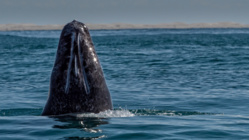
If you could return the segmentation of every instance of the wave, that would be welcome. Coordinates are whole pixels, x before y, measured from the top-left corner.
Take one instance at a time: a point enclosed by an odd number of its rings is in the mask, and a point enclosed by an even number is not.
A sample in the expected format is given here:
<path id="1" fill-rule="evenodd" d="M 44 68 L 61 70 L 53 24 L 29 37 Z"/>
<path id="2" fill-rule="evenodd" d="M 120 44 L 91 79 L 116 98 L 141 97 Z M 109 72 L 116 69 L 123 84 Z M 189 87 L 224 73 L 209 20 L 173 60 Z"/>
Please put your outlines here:
<path id="1" fill-rule="evenodd" d="M 145 109 L 140 109 L 130 110 L 124 109 L 118 108 L 120 109 L 109 110 L 98 113 L 74 113 L 70 114 L 60 115 L 58 116 L 70 116 L 80 118 L 108 118 L 125 117 L 144 116 L 180 116 L 199 115 L 216 115 L 219 113 L 209 113 L 193 111 L 177 111 L 165 110 Z M 19 109 L 6 109 L 0 110 L 0 116 L 40 116 L 41 112 L 42 112 L 42 108 L 36 108 L 38 109 L 30 108 L 32 109 L 25 108 L 21 108 Z"/>
<path id="2" fill-rule="evenodd" d="M 61 31 L 54 30 L 51 30 L 47 31 L 2 31 L 1 30 L 0 35 L 7 36 L 15 36 L 20 37 L 35 38 L 59 38 L 60 36 Z"/>
<path id="3" fill-rule="evenodd" d="M 15 109 L 4 109 L 0 110 L 0 116 L 40 116 L 41 112 L 42 112 L 42 108 L 19 108 Z"/>
<path id="4" fill-rule="evenodd" d="M 249 34 L 249 29 L 247 28 L 241 28 L 235 29 L 237 28 L 222 29 L 216 28 L 210 29 L 136 29 L 112 30 L 91 30 L 90 32 L 91 36 L 117 36 L 128 36 L 147 35 L 158 35 L 177 34 L 187 34 L 185 35 L 192 34 Z M 54 38 L 59 39 L 61 32 L 60 30 L 41 30 L 37 31 L 0 31 L 0 35 L 16 36 L 20 37 L 37 38 Z"/>

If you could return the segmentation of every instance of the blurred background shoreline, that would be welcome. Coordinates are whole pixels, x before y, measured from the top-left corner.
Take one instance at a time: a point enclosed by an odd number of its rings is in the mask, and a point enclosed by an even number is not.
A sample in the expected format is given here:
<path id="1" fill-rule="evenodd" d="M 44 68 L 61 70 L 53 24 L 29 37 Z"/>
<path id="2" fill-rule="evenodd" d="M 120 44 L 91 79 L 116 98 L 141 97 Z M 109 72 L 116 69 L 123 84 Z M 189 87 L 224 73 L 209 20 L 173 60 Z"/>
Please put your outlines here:
<path id="1" fill-rule="evenodd" d="M 229 22 L 208 23 L 195 23 L 189 24 L 180 22 L 176 22 L 174 23 L 154 24 L 131 24 L 123 23 L 103 24 L 85 24 L 87 25 L 89 29 L 93 30 L 112 29 L 158 29 L 162 28 L 175 29 L 186 29 L 191 28 L 189 29 L 198 28 L 249 28 L 249 24 L 244 24 Z M 0 24 L 0 31 L 13 31 L 32 30 L 60 30 L 62 29 L 64 25 L 56 24 L 45 25 L 27 24 Z"/>

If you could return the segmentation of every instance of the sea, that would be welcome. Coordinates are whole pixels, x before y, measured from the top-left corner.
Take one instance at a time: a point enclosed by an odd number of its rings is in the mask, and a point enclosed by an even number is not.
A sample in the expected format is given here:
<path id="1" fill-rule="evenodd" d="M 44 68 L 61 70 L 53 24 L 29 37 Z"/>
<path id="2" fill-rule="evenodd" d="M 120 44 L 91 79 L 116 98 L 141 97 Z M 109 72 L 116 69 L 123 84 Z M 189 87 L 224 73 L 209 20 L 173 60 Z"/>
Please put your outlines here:
<path id="1" fill-rule="evenodd" d="M 227 29 L 136 29 L 114 30 L 94 30 L 90 31 L 99 60 L 103 69 L 106 81 L 112 97 L 114 109 L 98 113 L 83 113 L 54 116 L 40 116 L 48 96 L 50 77 L 54 62 L 61 31 L 57 30 L 47 31 L 0 31 L 0 140 L 7 140 L 80 140 L 94 140 L 98 139 L 117 140 L 156 140 L 215 139 L 230 140 L 241 139 L 249 139 L 249 28 Z"/>

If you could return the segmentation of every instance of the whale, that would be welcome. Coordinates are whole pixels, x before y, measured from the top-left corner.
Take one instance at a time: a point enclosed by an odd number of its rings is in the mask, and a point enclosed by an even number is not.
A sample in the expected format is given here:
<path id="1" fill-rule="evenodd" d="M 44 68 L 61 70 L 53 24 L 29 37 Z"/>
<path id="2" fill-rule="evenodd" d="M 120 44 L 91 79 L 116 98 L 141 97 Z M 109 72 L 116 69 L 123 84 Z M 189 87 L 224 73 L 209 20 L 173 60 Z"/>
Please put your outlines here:
<path id="1" fill-rule="evenodd" d="M 59 41 L 55 60 L 53 68 L 51 74 L 49 91 L 47 101 L 41 115 L 45 116 L 66 114 L 75 113 L 98 113 L 102 111 L 109 110 L 113 109 L 111 96 L 108 88 L 106 82 L 102 68 L 94 46 L 88 29 L 85 24 L 75 20 L 65 25 L 61 33 Z"/>

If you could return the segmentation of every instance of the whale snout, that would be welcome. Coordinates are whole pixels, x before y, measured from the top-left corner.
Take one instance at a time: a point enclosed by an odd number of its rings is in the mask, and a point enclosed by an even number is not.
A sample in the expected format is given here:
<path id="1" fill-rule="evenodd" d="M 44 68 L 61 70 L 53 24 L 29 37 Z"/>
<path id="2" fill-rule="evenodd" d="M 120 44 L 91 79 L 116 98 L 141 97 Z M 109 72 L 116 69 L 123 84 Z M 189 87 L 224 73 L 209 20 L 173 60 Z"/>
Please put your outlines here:
<path id="1" fill-rule="evenodd" d="M 90 92 L 90 86 L 88 80 L 88 78 L 86 72 L 86 66 L 84 65 L 85 63 L 84 52 L 86 52 L 86 47 L 87 38 L 88 34 L 84 32 L 87 31 L 85 24 L 78 22 L 74 20 L 65 27 L 65 31 L 67 32 L 67 35 L 71 35 L 71 41 L 70 45 L 67 45 L 68 50 L 70 50 L 70 53 L 68 53 L 70 59 L 69 60 L 67 70 L 65 89 L 65 93 L 68 94 L 69 92 L 71 83 L 76 81 L 77 83 L 78 81 L 78 86 L 82 88 L 85 92 L 83 93 L 89 94 Z"/>
<path id="2" fill-rule="evenodd" d="M 64 37 L 72 36 L 72 34 L 81 34 L 83 36 L 88 36 L 90 35 L 87 27 L 84 23 L 79 22 L 75 20 L 73 20 L 73 21 L 65 25 L 62 32 L 61 37 L 63 36 Z"/>

